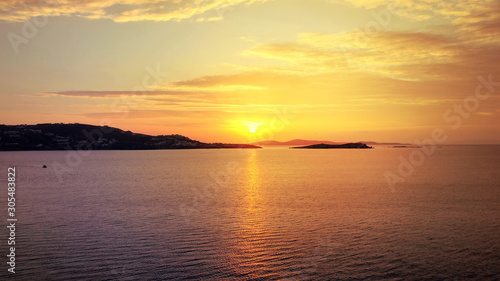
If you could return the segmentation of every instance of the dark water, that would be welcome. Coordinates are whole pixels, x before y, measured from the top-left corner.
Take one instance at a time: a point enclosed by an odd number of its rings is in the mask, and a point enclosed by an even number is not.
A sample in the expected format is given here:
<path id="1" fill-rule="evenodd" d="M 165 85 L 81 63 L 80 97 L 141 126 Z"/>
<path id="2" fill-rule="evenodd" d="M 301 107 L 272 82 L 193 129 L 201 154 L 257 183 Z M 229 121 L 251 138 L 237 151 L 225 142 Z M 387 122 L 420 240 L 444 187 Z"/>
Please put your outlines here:
<path id="1" fill-rule="evenodd" d="M 392 190 L 383 175 L 386 171 L 397 173 L 400 155 L 405 160 L 414 149 L 335 150 L 300 150 L 278 149 L 250 150 L 119 151 L 96 151 L 79 158 L 64 152 L 1 152 L 0 159 L 4 189 L 1 195 L 2 230 L 0 279 L 29 280 L 378 280 L 500 280 L 500 146 L 452 146 L 438 149 Z M 16 275 L 7 273 L 7 235 L 6 226 L 7 169 L 15 165 L 17 181 Z M 55 161 L 64 166 L 68 157 L 72 171 L 62 172 L 60 180 L 54 170 Z"/>

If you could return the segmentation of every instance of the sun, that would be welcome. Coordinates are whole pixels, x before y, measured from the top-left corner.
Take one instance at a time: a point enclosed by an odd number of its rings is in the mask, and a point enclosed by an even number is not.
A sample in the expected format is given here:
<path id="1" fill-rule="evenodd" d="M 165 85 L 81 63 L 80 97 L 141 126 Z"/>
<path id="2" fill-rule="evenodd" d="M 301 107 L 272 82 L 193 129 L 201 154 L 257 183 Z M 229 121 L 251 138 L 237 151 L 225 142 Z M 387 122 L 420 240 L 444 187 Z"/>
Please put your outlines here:
<path id="1" fill-rule="evenodd" d="M 265 124 L 266 123 L 262 123 L 247 121 L 243 121 L 243 124 L 248 127 L 249 130 L 252 134 L 256 132 L 257 128 L 261 125 Z"/>

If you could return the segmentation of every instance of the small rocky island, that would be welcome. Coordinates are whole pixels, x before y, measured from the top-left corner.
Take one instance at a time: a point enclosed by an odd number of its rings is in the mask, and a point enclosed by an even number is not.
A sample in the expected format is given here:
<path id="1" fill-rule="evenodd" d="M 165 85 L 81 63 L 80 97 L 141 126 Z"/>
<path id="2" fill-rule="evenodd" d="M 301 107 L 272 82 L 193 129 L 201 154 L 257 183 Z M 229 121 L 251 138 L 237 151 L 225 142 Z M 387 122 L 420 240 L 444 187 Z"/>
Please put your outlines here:
<path id="1" fill-rule="evenodd" d="M 316 144 L 307 146 L 295 147 L 290 147 L 293 149 L 370 149 L 373 148 L 363 143 L 349 143 L 337 145 L 327 144 L 322 143 L 320 144 Z"/>
<path id="2" fill-rule="evenodd" d="M 22 151 L 45 150 L 142 150 L 165 149 L 189 149 L 252 148 L 262 148 L 259 146 L 248 144 L 208 143 L 200 142 L 178 134 L 151 136 L 153 135 L 139 134 L 107 126 L 98 126 L 74 123 L 75 124 L 66 124 L 61 123 L 57 124 L 17 125 L 0 125 L 0 151 Z"/>

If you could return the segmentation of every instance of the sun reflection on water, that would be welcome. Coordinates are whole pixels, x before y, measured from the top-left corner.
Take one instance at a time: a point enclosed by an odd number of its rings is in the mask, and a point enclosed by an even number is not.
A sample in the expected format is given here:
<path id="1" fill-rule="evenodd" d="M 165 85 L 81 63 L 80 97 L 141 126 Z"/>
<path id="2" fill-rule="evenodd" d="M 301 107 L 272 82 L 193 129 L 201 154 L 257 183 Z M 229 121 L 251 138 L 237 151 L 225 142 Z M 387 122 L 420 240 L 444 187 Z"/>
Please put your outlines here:
<path id="1" fill-rule="evenodd" d="M 246 181 L 246 194 L 245 198 L 246 210 L 250 212 L 258 211 L 260 200 L 259 177 L 259 173 L 256 158 L 256 150 L 251 150 L 249 156 L 248 161 Z"/>
<path id="2" fill-rule="evenodd" d="M 257 150 L 248 151 L 248 159 L 245 169 L 245 180 L 242 191 L 243 200 L 237 219 L 237 242 L 234 256 L 232 256 L 235 267 L 239 274 L 251 276 L 255 274 L 261 274 L 270 270 L 268 261 L 277 255 L 273 250 L 271 238 L 272 236 L 269 232 L 269 227 L 266 218 L 266 206 L 262 193 Z"/>

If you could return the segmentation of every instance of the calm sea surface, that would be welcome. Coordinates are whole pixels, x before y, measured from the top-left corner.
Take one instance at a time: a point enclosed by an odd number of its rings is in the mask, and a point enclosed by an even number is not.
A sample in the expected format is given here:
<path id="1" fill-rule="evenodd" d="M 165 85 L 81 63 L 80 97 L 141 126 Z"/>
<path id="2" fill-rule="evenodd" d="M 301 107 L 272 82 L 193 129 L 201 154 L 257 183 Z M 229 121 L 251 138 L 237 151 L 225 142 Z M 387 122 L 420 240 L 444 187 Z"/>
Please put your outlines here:
<path id="1" fill-rule="evenodd" d="M 439 148 L 392 190 L 383 175 L 387 171 L 397 174 L 401 159 L 407 159 L 414 149 L 332 150 L 298 150 L 273 148 L 258 150 L 94 151 L 78 159 L 64 151 L 48 152 L 0 152 L 1 177 L 4 187 L 0 197 L 2 226 L 0 245 L 0 281 L 10 277 L 14 280 L 452 280 L 500 280 L 500 146 L 444 146 Z M 7 273 L 7 167 L 16 167 L 17 189 L 16 274 Z M 66 167 L 58 176 L 53 167 Z"/>

